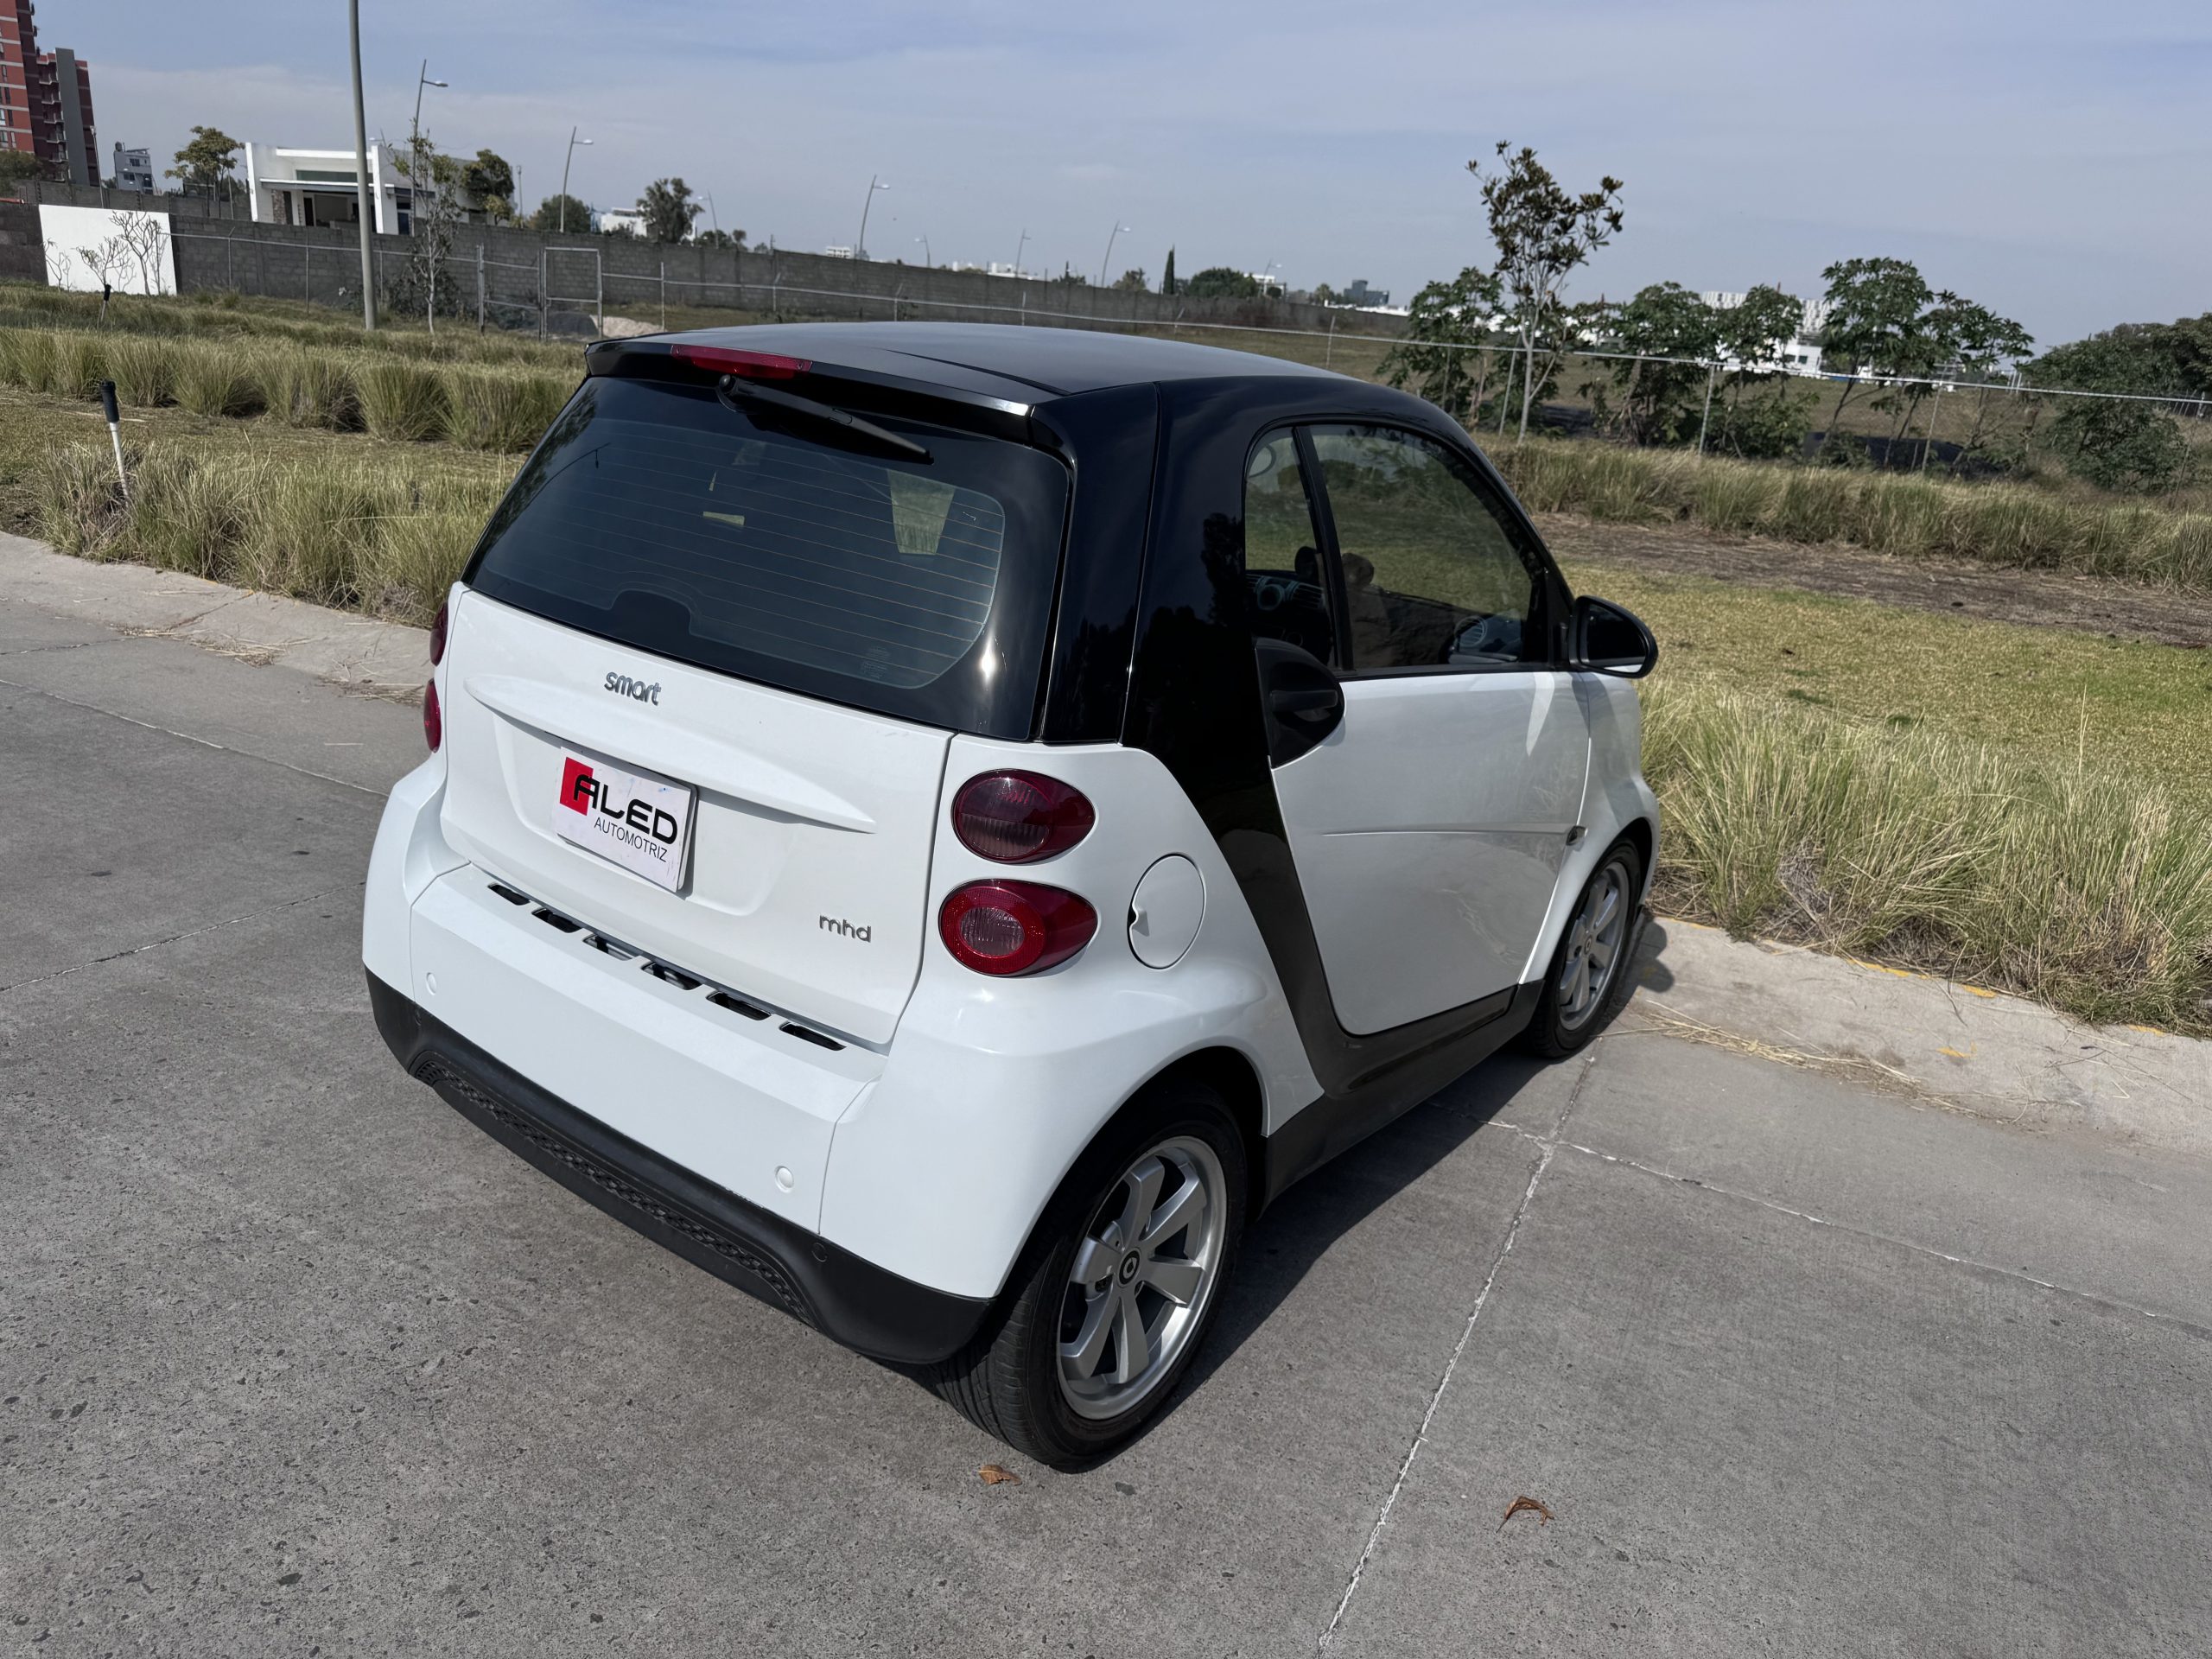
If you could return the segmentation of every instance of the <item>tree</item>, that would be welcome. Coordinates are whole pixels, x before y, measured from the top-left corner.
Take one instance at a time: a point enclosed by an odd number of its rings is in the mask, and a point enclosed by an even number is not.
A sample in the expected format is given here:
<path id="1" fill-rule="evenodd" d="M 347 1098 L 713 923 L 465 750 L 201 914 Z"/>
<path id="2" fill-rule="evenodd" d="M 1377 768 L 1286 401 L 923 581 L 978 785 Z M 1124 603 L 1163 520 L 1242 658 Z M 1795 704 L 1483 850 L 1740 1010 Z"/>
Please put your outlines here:
<path id="1" fill-rule="evenodd" d="M 503 157 L 488 149 L 480 149 L 474 160 L 462 163 L 461 170 L 461 188 L 467 194 L 480 200 L 495 197 L 511 202 L 516 191 L 512 168 Z"/>
<path id="2" fill-rule="evenodd" d="M 166 170 L 166 176 L 179 180 L 181 191 L 188 194 L 213 196 L 220 191 L 227 196 L 235 185 L 233 172 L 241 143 L 214 127 L 194 125 L 192 141 L 174 156 L 177 165 Z"/>
<path id="3" fill-rule="evenodd" d="M 1453 281 L 1429 283 L 1409 305 L 1406 332 L 1381 360 L 1377 370 L 1392 386 L 1412 386 L 1416 392 L 1466 425 L 1480 421 L 1502 293 L 1499 279 L 1491 273 L 1468 266 Z"/>
<path id="4" fill-rule="evenodd" d="M 1148 291 L 1145 271 L 1141 268 L 1126 270 L 1113 285 L 1116 290 L 1136 292 Z"/>
<path id="5" fill-rule="evenodd" d="M 1539 379 L 1546 379 L 1574 342 L 1561 301 L 1567 278 L 1622 229 L 1621 181 L 1605 175 L 1597 189 L 1576 194 L 1566 191 L 1529 146 L 1513 152 L 1508 141 L 1499 141 L 1491 168 L 1472 159 L 1466 168 L 1478 181 L 1497 256 L 1496 267 L 1524 356 L 1519 435 L 1526 438 L 1529 412 Z M 1545 362 L 1540 373 L 1537 358 L 1538 342 L 1548 333 Z"/>
<path id="6" fill-rule="evenodd" d="M 1824 356 L 1834 359 L 1827 366 L 1848 377 L 1862 372 L 1885 375 L 1910 372 L 1924 350 L 1918 327 L 1921 315 L 1934 296 L 1915 265 L 1908 261 L 1883 257 L 1862 257 L 1837 262 L 1824 270 L 1826 315 L 1821 331 Z M 1822 454 L 1837 431 L 1842 411 L 1858 386 L 1856 379 L 1847 378 L 1814 454 Z"/>
<path id="7" fill-rule="evenodd" d="M 1175 270 L 1175 250 L 1171 246 L 1165 261 L 1160 291 L 1163 296 L 1173 296 L 1179 291 Z"/>
<path id="8" fill-rule="evenodd" d="M 1737 304 L 1715 312 L 1716 353 L 1726 361 L 1725 399 L 1707 447 L 1746 458 L 1778 458 L 1800 453 L 1809 426 L 1808 404 L 1793 393 L 1790 378 L 1777 359 L 1802 332 L 1806 311 L 1802 300 L 1770 283 L 1750 289 Z M 1772 387 L 1772 395 L 1745 401 L 1745 392 L 1759 387 Z"/>
<path id="9" fill-rule="evenodd" d="M 1324 306 L 1330 306 L 1339 302 L 1339 296 L 1329 283 L 1322 283 L 1316 285 L 1312 293 L 1313 302 Z"/>
<path id="10" fill-rule="evenodd" d="M 410 179 L 411 249 L 391 296 L 396 310 L 420 310 L 433 333 L 436 311 L 457 312 L 460 300 L 448 264 L 454 226 L 460 217 L 464 164 L 438 151 L 429 133 L 417 133 L 409 153 L 397 160 L 400 171 Z"/>
<path id="11" fill-rule="evenodd" d="M 2153 336 L 2164 325 L 2124 326 L 2050 352 L 2030 367 L 2036 386 L 2129 395 L 2133 397 L 2064 397 L 2053 423 L 2052 441 L 2069 472 L 2105 489 L 2164 490 L 2182 482 L 2190 471 L 2190 449 L 2178 423 L 2164 405 L 2133 398 L 2202 390 L 2190 386 L 2189 342 Z"/>
<path id="12" fill-rule="evenodd" d="M 1955 473 L 1959 459 L 1980 449 L 1992 393 L 1991 384 L 1999 374 L 2031 351 L 2032 338 L 2022 325 L 1947 290 L 1938 294 L 1920 324 L 1930 340 L 1930 353 L 1938 372 L 1977 386 L 1973 429 L 1951 466 Z M 1927 451 L 1923 442 L 1923 463 Z"/>
<path id="13" fill-rule="evenodd" d="M 1184 291 L 1193 298 L 1256 298 L 1261 293 L 1259 283 L 1251 276 L 1225 265 L 1204 269 L 1188 281 Z"/>
<path id="14" fill-rule="evenodd" d="M 671 244 L 682 243 L 690 235 L 695 221 L 704 211 L 703 203 L 695 199 L 688 185 L 680 176 L 659 179 L 648 186 L 637 202 L 637 208 L 643 219 L 645 238 L 658 243 Z"/>
<path id="15" fill-rule="evenodd" d="M 702 247 L 734 247 L 742 251 L 744 247 L 744 232 L 741 229 L 728 232 L 715 228 L 698 233 L 694 239 L 696 245 Z"/>
<path id="16" fill-rule="evenodd" d="M 1625 435 L 1637 445 L 1688 442 L 1700 424 L 1713 360 L 1719 348 L 1719 313 L 1699 296 L 1671 281 L 1647 286 L 1610 314 L 1608 332 L 1618 352 L 1633 354 L 1630 360 L 1614 363 L 1607 372 L 1623 397 L 1619 420 Z M 1605 388 L 1597 389 L 1592 401 L 1601 418 L 1605 415 Z"/>
<path id="17" fill-rule="evenodd" d="M 588 228 L 592 213 L 588 204 L 572 195 L 556 194 L 544 199 L 530 219 L 529 227 L 542 232 L 557 231 L 563 222 L 579 231 Z"/>
<path id="18" fill-rule="evenodd" d="M 0 190 L 16 190 L 25 183 L 42 176 L 44 168 L 35 154 L 28 150 L 0 149 Z"/>

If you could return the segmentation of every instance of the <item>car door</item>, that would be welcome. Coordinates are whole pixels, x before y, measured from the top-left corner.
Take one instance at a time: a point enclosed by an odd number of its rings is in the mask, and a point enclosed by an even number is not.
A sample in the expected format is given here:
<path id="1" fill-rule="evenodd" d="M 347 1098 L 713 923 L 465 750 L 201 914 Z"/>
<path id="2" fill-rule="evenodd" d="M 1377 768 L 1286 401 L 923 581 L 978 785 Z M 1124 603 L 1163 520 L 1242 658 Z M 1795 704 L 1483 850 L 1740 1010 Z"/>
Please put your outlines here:
<path id="1" fill-rule="evenodd" d="M 1273 721 L 1292 736 L 1274 748 L 1276 794 L 1338 1022 L 1352 1034 L 1370 1034 L 1462 1006 L 1516 985 L 1524 976 L 1580 814 L 1591 750 L 1587 727 L 1557 651 L 1557 582 L 1473 465 L 1429 435 L 1382 424 L 1319 424 L 1265 437 L 1247 474 L 1247 565 Z M 1298 721 L 1319 728 L 1336 712 L 1327 690 L 1300 690 L 1325 666 L 1341 687 L 1341 715 L 1318 743 L 1297 741 Z M 1301 512 L 1310 518 L 1313 542 L 1290 546 Z M 1310 614 L 1325 607 L 1332 626 L 1317 635 Z"/>

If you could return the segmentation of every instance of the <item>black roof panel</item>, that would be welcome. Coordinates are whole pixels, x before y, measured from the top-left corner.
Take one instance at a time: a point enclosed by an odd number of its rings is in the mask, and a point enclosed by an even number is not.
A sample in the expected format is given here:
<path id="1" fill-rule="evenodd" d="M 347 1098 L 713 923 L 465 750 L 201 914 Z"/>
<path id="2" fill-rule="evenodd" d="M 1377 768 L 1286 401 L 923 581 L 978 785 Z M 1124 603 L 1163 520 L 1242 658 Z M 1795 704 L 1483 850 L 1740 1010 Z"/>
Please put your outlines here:
<path id="1" fill-rule="evenodd" d="M 696 330 L 655 337 L 799 356 L 825 364 L 911 379 L 944 380 L 970 391 L 1025 404 L 1118 386 L 1182 380 L 1299 377 L 1341 378 L 1330 372 L 1270 357 L 1192 343 L 1103 331 L 1012 325 L 886 321 L 792 323 Z"/>

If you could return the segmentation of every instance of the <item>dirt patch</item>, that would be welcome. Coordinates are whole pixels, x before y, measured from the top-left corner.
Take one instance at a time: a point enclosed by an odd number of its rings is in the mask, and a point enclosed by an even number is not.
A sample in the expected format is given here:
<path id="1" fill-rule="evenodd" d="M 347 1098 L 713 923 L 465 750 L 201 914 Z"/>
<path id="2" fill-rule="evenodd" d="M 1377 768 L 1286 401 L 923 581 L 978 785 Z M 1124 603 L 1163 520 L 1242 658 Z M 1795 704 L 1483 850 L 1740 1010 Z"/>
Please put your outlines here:
<path id="1" fill-rule="evenodd" d="M 2102 578 L 2003 568 L 1946 558 L 1893 556 L 1841 543 L 1808 545 L 1759 538 L 1723 537 L 1694 528 L 1631 526 L 1545 514 L 1536 521 L 1548 545 L 1569 569 L 1579 561 L 1865 599 L 1947 614 L 1960 614 L 2027 626 L 2048 626 L 2193 649 L 2212 649 L 2212 596 Z"/>

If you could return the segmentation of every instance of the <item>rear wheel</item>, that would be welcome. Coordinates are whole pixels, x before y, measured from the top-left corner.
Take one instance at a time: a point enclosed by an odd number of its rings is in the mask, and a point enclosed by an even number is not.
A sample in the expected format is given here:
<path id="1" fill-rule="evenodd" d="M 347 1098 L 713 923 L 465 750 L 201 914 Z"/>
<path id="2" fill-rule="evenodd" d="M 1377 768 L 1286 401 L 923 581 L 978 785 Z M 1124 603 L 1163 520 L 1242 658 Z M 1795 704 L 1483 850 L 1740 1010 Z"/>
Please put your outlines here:
<path id="1" fill-rule="evenodd" d="M 931 1379 L 938 1390 L 976 1422 L 1043 1464 L 1079 1466 L 1126 1443 L 1161 1408 L 1193 1357 L 1211 1322 L 1242 1233 L 1247 1165 L 1243 1137 L 1218 1095 L 1198 1083 L 1172 1081 L 1157 1085 L 1087 1153 L 1051 1205 L 1021 1264 L 1002 1319 Z"/>
<path id="2" fill-rule="evenodd" d="M 1580 1050 L 1599 1033 L 1624 1000 L 1631 981 L 1630 957 L 1636 944 L 1643 869 L 1641 856 L 1632 842 L 1617 842 L 1599 863 L 1579 896 L 1544 981 L 1543 988 L 1525 1039 L 1527 1047 L 1550 1058 L 1564 1058 Z"/>

